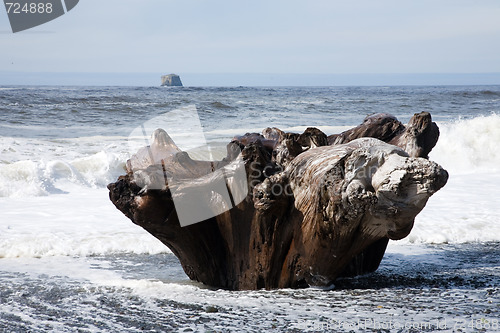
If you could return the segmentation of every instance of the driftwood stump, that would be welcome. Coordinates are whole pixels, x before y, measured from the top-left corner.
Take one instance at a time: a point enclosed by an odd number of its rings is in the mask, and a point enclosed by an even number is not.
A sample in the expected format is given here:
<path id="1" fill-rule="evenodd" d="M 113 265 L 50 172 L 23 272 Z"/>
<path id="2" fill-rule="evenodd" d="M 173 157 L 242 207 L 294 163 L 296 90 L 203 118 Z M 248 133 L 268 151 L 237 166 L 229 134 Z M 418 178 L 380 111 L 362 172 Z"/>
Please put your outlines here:
<path id="1" fill-rule="evenodd" d="M 438 165 L 425 159 L 440 135 L 428 112 L 414 115 L 407 127 L 390 115 L 382 114 L 367 117 L 362 125 L 341 134 L 328 137 L 316 128 L 308 128 L 303 134 L 285 133 L 275 128 L 267 128 L 260 134 L 252 133 L 234 138 L 227 148 L 227 157 L 221 161 L 195 161 L 179 150 L 164 131 L 156 130 L 152 143 L 130 159 L 127 164 L 127 174 L 108 186 L 111 200 L 120 211 L 168 246 L 179 259 L 186 274 L 192 279 L 214 287 L 236 290 L 245 289 L 328 286 L 338 277 L 360 274 L 376 270 L 382 258 L 389 239 L 402 239 L 411 231 L 415 217 L 423 208 L 430 196 L 446 184 L 448 173 Z M 192 224 L 181 226 L 187 210 L 199 211 L 206 215 L 194 215 Z M 197 200 L 191 203 L 181 199 L 191 197 L 195 192 Z M 195 219 L 205 217 L 199 224 Z M 243 173 L 244 181 L 238 178 Z"/>

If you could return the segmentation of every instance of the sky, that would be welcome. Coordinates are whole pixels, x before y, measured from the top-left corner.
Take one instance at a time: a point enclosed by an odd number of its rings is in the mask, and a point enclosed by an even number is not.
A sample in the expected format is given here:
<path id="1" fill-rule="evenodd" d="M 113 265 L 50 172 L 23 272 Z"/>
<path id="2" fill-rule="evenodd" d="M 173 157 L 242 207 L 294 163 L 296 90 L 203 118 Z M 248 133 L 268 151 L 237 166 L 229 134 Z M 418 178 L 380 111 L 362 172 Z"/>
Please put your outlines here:
<path id="1" fill-rule="evenodd" d="M 186 75 L 201 74 L 223 74 L 230 75 L 244 73 L 252 75 L 270 73 L 277 75 L 304 74 L 315 75 L 434 73 L 500 73 L 500 0 L 397 0 L 355 0 L 349 1 L 319 0 L 297 1 L 293 0 L 241 1 L 201 0 L 81 0 L 74 9 L 53 21 L 26 31 L 12 34 L 5 9 L 0 8 L 0 84 L 10 77 L 28 77 L 40 72 L 53 72 L 70 75 L 74 73 L 159 74 L 178 73 Z"/>

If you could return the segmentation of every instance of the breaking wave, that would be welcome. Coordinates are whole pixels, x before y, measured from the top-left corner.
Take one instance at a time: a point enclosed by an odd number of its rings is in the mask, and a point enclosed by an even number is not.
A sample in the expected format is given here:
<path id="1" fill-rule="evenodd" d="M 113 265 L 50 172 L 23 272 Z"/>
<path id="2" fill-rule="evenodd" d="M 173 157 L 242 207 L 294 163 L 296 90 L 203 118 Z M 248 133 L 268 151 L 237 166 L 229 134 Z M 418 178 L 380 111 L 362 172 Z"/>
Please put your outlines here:
<path id="1" fill-rule="evenodd" d="M 436 146 L 430 154 L 430 158 L 441 164 L 452 173 L 470 173 L 500 170 L 500 115 L 496 114 L 488 116 L 482 116 L 470 119 L 462 119 L 455 122 L 447 123 L 438 123 L 441 132 L 439 140 Z"/>
<path id="2" fill-rule="evenodd" d="M 124 173 L 124 159 L 116 153 L 101 151 L 92 155 L 83 157 L 76 158 L 70 161 L 59 160 L 39 161 L 28 159 L 10 163 L 6 163 L 0 164 L 0 197 L 11 197 L 44 196 L 51 194 L 65 193 L 70 185 L 76 185 L 93 188 L 99 188 L 104 187 L 120 175 Z"/>

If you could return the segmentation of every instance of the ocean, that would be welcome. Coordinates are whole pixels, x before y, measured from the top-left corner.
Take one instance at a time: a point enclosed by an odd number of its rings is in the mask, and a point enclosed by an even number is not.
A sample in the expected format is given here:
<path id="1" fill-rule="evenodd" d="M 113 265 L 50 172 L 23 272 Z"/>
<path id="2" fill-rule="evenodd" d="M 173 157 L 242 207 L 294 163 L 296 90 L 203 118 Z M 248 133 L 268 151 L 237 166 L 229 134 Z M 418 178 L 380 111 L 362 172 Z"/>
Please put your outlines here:
<path id="1" fill-rule="evenodd" d="M 387 86 L 365 87 L 131 87 L 0 86 L 0 332 L 263 332 L 419 332 L 500 331 L 500 86 Z M 391 113 L 405 124 L 415 112 L 428 111 L 440 127 L 441 136 L 430 157 L 448 170 L 450 177 L 447 185 L 432 197 L 417 218 L 411 234 L 403 240 L 391 241 L 381 265 L 375 273 L 339 281 L 329 290 L 316 288 L 245 291 L 216 290 L 189 280 L 175 257 L 167 247 L 125 217 L 109 200 L 106 185 L 124 173 L 125 161 L 134 153 L 131 133 L 145 123 L 155 124 L 155 119 L 166 119 L 178 129 L 174 141 L 187 150 L 199 135 L 188 126 L 181 112 L 171 112 L 189 107 L 196 110 L 201 128 L 214 158 L 224 157 L 225 146 L 233 136 L 273 127 L 298 132 L 314 125 L 330 135 L 360 124 L 366 115 L 380 112 Z"/>

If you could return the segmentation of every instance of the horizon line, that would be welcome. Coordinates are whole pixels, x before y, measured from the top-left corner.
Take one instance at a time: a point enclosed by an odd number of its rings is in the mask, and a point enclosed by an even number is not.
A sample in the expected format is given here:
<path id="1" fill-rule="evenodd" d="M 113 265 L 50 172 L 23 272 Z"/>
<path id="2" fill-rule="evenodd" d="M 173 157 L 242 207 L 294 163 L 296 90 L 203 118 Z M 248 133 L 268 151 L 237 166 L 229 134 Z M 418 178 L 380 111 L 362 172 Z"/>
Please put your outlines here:
<path id="1" fill-rule="evenodd" d="M 184 86 L 189 87 L 231 87 L 238 86 L 261 87 L 277 86 L 284 87 L 312 87 L 349 86 L 426 86 L 433 85 L 446 86 L 469 85 L 500 85 L 500 72 L 482 73 L 336 73 L 201 73 L 193 73 L 177 72 Z M 161 77 L 165 72 L 34 72 L 0 71 L 0 85 L 33 86 L 159 86 L 161 82 Z"/>

